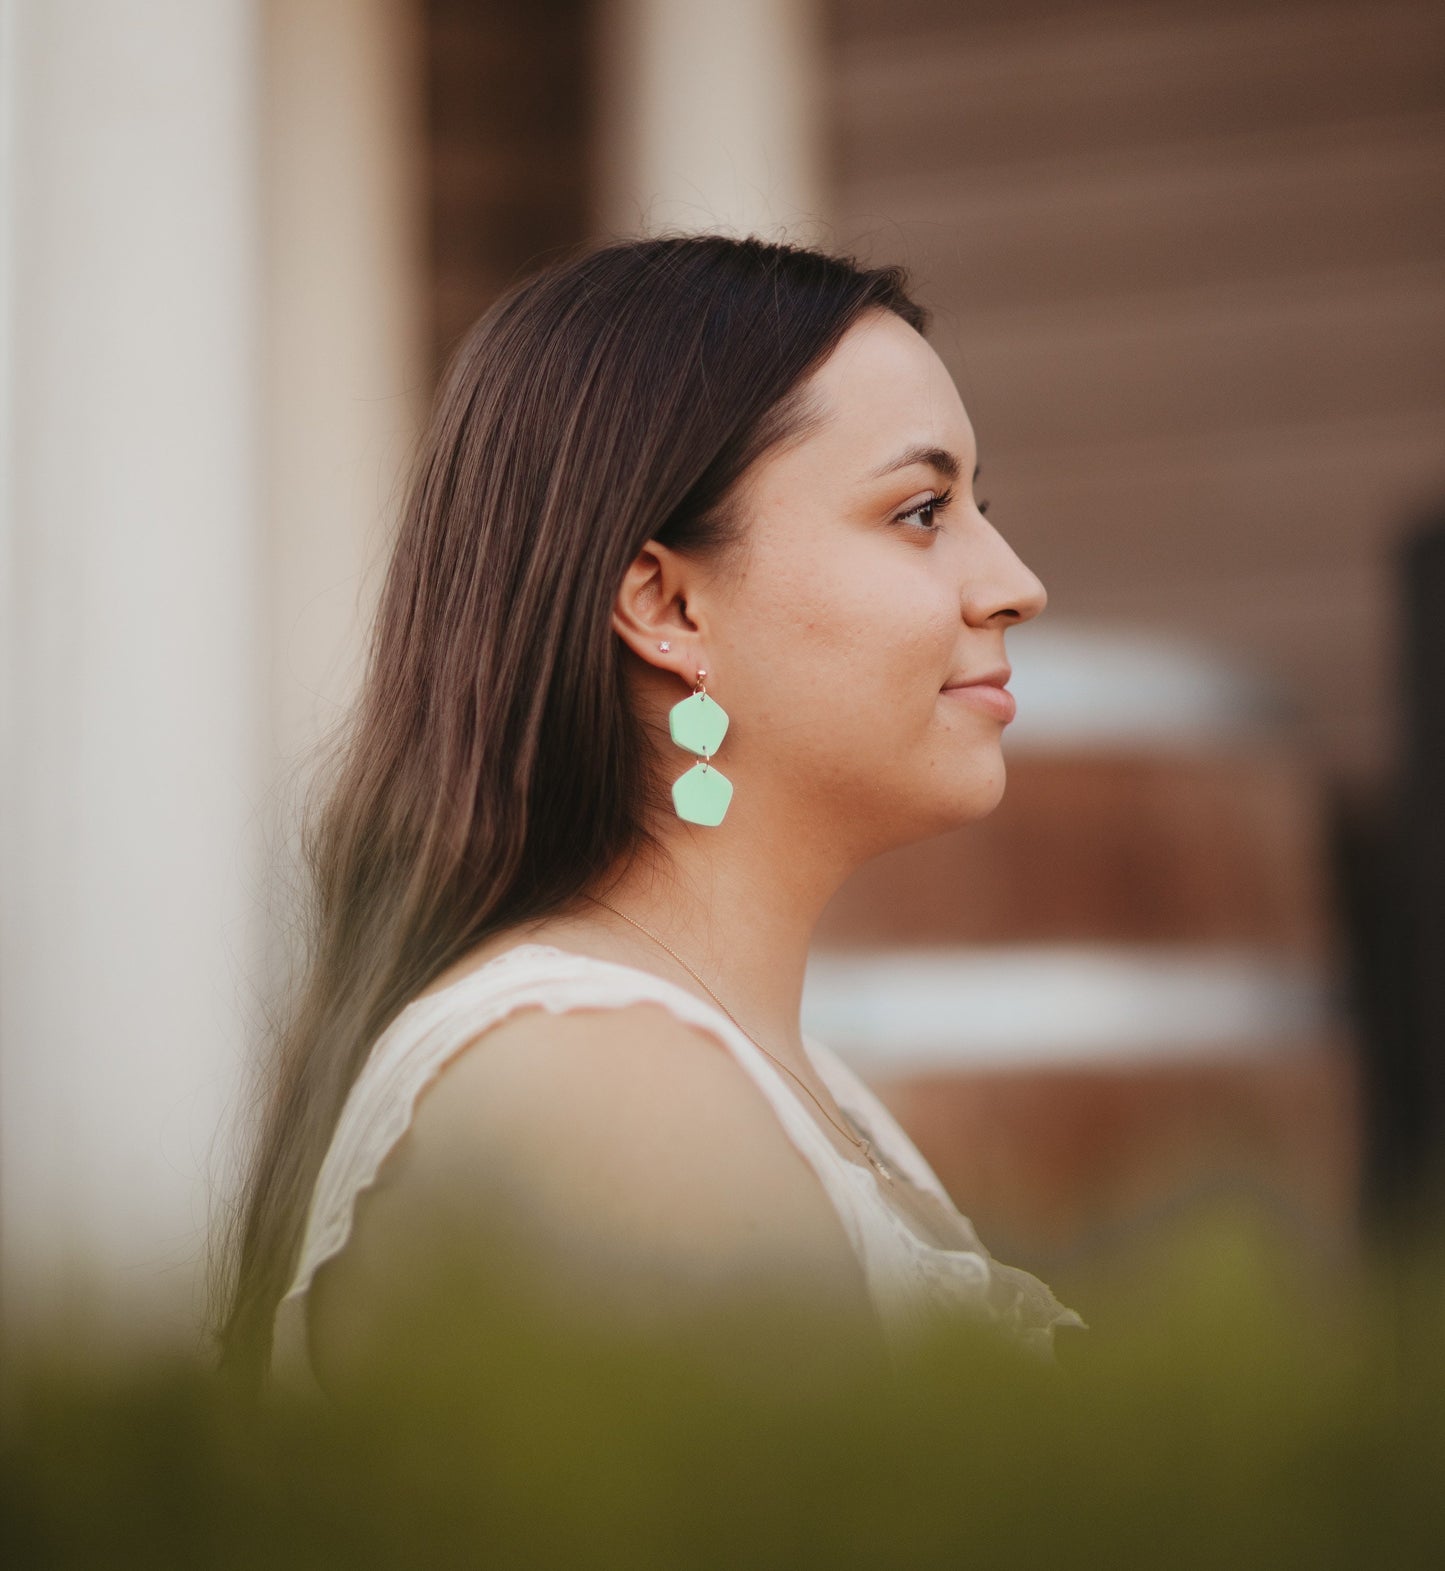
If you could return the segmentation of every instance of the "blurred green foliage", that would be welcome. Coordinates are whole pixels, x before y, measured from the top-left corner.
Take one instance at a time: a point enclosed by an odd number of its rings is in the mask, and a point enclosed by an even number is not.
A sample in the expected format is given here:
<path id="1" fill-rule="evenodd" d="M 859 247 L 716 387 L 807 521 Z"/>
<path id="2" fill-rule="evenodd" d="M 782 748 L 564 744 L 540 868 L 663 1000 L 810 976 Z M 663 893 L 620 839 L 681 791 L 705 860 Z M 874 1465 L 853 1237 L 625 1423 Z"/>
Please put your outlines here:
<path id="1" fill-rule="evenodd" d="M 1435 1567 L 1445 1563 L 1445 1301 L 1442 1250 L 1422 1246 L 1365 1267 L 1304 1261 L 1253 1215 L 1238 1208 L 1195 1218 L 1128 1271 L 1052 1284 L 1091 1327 L 1058 1333 L 1058 1365 L 1043 1364 L 969 1322 L 941 1325 L 895 1368 L 864 1360 L 837 1323 L 778 1312 L 743 1323 L 734 1310 L 645 1333 L 550 1316 L 522 1293 L 497 1292 L 486 1316 L 469 1300 L 465 1328 L 415 1319 L 397 1346 L 409 1349 L 339 1403 L 279 1390 L 257 1408 L 236 1399 L 196 1358 L 108 1359 L 30 1347 L 9 1371 L 3 1442 L 3 1548 L 6 1567 L 569 1567 Z"/>

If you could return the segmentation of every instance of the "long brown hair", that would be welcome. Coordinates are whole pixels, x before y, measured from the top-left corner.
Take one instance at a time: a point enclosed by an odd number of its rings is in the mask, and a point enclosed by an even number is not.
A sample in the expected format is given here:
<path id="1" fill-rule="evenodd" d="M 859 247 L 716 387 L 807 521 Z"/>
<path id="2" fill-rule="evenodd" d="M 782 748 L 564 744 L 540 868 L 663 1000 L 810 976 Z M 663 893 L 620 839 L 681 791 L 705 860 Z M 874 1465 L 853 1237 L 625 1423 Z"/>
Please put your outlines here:
<path id="1" fill-rule="evenodd" d="M 902 267 L 868 268 L 814 248 L 702 233 L 614 241 L 564 260 L 514 286 L 482 315 L 451 355 L 412 465 L 404 509 L 372 631 L 365 681 L 324 777 L 331 782 L 305 829 L 304 964 L 264 1064 L 255 1137 L 241 1199 L 214 1252 L 211 1329 L 223 1369 L 254 1390 L 269 1363 L 274 1313 L 294 1271 L 311 1192 L 346 1097 L 374 1041 L 414 994 L 488 936 L 554 912 L 654 838 L 647 822 L 666 801 L 647 730 L 627 702 L 623 648 L 609 623 L 626 568 L 649 538 L 708 560 L 729 561 L 747 538 L 734 487 L 757 458 L 805 432 L 815 414 L 803 383 L 865 309 L 889 309 L 923 333 L 929 315 L 908 297 Z"/>

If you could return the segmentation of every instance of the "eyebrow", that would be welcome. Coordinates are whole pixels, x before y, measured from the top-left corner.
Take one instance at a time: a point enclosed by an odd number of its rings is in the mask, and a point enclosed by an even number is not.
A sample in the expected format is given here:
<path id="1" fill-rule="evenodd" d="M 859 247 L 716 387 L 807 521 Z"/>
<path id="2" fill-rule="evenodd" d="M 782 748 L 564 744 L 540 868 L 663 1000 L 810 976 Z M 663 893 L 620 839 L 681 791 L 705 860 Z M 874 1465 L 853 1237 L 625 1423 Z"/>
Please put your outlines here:
<path id="1" fill-rule="evenodd" d="M 963 467 L 958 457 L 950 451 L 937 447 L 925 445 L 915 445 L 906 449 L 868 474 L 866 478 L 873 479 L 882 477 L 896 470 L 919 464 L 931 467 L 951 481 L 956 480 Z M 975 467 L 973 479 L 977 481 L 982 465 Z"/>

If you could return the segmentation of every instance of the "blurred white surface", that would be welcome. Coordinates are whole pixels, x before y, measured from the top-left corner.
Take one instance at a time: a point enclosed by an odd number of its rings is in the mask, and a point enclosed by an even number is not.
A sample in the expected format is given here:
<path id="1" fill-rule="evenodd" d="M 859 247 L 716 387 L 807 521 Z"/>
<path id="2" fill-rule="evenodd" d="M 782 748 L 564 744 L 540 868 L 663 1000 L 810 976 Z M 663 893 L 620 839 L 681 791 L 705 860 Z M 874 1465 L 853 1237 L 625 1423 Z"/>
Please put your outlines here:
<path id="1" fill-rule="evenodd" d="M 1240 1054 L 1250 1057 L 1328 1029 L 1336 1019 L 1336 1003 L 1327 980 L 1311 967 L 1288 965 L 1248 950 L 1192 950 L 1172 945 L 1167 955 L 1101 946 L 1038 945 L 813 955 L 806 972 L 802 1009 L 803 1028 L 827 1042 L 861 1071 L 886 1075 L 952 1069 L 1112 1064 Z"/>
<path id="2" fill-rule="evenodd" d="M 1291 695 L 1256 668 L 1230 661 L 1217 646 L 1205 646 L 1189 639 L 1081 624 L 1049 612 L 1008 640 L 1007 655 L 1014 674 L 1009 685 L 1019 705 L 1005 736 L 1005 747 L 1107 749 L 1133 745 L 1155 749 L 1204 748 L 1257 733 L 1278 741 L 1299 716 Z"/>

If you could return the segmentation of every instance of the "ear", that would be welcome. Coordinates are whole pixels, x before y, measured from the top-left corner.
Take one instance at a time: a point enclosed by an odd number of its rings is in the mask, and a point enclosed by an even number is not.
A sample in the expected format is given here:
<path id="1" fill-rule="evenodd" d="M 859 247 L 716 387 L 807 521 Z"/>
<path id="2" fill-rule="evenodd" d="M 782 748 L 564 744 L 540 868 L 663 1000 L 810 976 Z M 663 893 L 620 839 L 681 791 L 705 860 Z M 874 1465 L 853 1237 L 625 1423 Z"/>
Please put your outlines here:
<path id="1" fill-rule="evenodd" d="M 654 666 L 675 672 L 690 683 L 695 681 L 698 669 L 703 666 L 704 627 L 688 613 L 689 594 L 696 605 L 695 569 L 670 548 L 655 541 L 648 541 L 628 568 L 614 605 L 612 626 L 639 658 Z M 669 651 L 659 649 L 662 642 L 670 643 Z"/>

